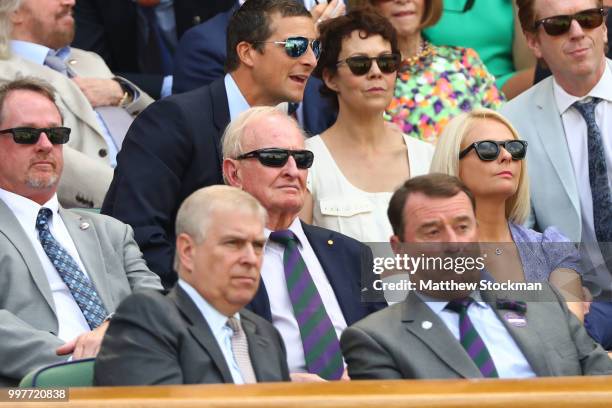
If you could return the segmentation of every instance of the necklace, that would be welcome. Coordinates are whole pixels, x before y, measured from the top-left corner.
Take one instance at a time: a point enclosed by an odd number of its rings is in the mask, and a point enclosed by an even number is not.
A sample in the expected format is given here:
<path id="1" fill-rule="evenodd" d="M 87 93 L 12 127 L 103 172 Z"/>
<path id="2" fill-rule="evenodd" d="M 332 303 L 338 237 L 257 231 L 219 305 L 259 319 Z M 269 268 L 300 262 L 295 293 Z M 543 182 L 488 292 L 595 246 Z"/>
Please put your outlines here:
<path id="1" fill-rule="evenodd" d="M 419 44 L 419 47 L 416 54 L 410 57 L 404 58 L 401 63 L 400 70 L 401 71 L 405 70 L 416 64 L 419 61 L 429 55 L 433 52 L 433 48 L 428 42 L 423 39 L 422 38 Z"/>

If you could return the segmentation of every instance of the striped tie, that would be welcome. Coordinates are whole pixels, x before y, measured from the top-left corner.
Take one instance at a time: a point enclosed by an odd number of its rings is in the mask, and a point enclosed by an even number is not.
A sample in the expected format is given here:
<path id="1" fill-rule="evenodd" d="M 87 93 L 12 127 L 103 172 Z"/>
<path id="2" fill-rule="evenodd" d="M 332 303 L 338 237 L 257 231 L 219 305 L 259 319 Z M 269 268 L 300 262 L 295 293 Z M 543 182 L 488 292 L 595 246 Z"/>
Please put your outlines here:
<path id="1" fill-rule="evenodd" d="M 270 239 L 285 246 L 283 261 L 287 287 L 295 316 L 299 327 L 308 372 L 316 374 L 325 379 L 334 380 L 341 378 L 344 368 L 338 339 L 334 328 L 306 265 L 298 249 L 298 239 L 292 231 L 284 230 L 271 232 Z"/>
<path id="2" fill-rule="evenodd" d="M 447 304 L 446 308 L 459 314 L 460 343 L 479 369 L 484 377 L 498 378 L 497 370 L 485 344 L 473 325 L 473 324 L 467 313 L 467 309 L 474 301 L 472 298 L 468 297 L 451 301 Z"/>

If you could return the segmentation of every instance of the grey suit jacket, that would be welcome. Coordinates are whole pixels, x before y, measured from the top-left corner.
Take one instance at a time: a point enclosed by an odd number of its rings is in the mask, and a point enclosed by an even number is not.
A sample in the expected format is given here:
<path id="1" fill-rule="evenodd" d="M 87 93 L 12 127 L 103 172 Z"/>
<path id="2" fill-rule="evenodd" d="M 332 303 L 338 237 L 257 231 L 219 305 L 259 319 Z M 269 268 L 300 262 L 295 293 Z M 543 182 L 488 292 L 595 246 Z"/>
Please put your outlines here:
<path id="1" fill-rule="evenodd" d="M 171 384 L 234 383 L 231 374 L 221 350 L 206 320 L 188 294 L 178 285 L 166 296 L 156 292 L 133 294 L 122 303 L 111 321 L 95 364 L 95 385 L 146 385 Z M 289 377 L 284 344 L 278 332 L 269 322 L 247 310 L 240 311 L 242 325 L 248 341 L 250 359 L 258 382 L 288 381 Z"/>
<path id="2" fill-rule="evenodd" d="M 521 138 L 528 140 L 527 158 L 530 186 L 532 213 L 530 227 L 536 224 L 541 231 L 550 226 L 556 226 L 573 242 L 581 242 L 582 224 L 580 201 L 577 184 L 567 143 L 560 112 L 558 111 L 553 92 L 553 78 L 550 76 L 515 98 L 502 107 L 501 112 L 517 130 Z M 612 69 L 612 60 L 607 59 L 608 69 Z"/>
<path id="3" fill-rule="evenodd" d="M 57 102 L 64 118 L 64 124 L 72 129 L 69 143 L 64 146 L 64 169 L 58 192 L 60 203 L 66 207 L 100 207 L 112 179 L 113 173 L 108 157 L 108 148 L 95 112 L 83 93 L 71 79 L 47 67 L 32 62 L 13 54 L 8 60 L 0 60 L 0 82 L 7 82 L 23 76 L 32 76 L 44 79 L 51 83 L 57 90 Z M 69 66 L 78 76 L 96 78 L 114 78 L 114 76 L 100 57 L 96 54 L 72 48 Z M 154 101 L 147 94 L 139 90 L 140 97 L 124 108 L 132 118 Z M 138 88 L 122 78 L 121 79 L 134 89 Z"/>
<path id="4" fill-rule="evenodd" d="M 398 379 L 403 378 L 420 379 L 467 378 L 483 377 L 477 367 L 440 318 L 411 291 L 405 302 L 399 303 L 375 313 L 346 329 L 341 336 L 341 345 L 350 377 L 354 379 Z M 518 345 L 537 376 L 612 375 L 612 362 L 605 351 L 589 337 L 581 323 L 566 309 L 565 302 L 546 285 L 547 300 L 557 299 L 557 302 L 528 302 L 526 316 L 528 324 L 524 327 L 512 327 L 501 317 L 508 311 L 495 309 L 496 313 Z M 491 302 L 494 306 L 498 295 L 491 292 L 481 292 L 485 302 Z M 428 330 L 422 327 L 422 321 L 430 321 L 433 325 Z M 514 297 L 502 296 L 520 301 L 520 294 L 513 293 Z"/>
<path id="5" fill-rule="evenodd" d="M 58 320 L 62 317 L 56 315 L 54 302 L 47 278 L 36 252 L 18 221 L 4 202 L 0 200 L 0 354 L 2 362 L 0 366 L 0 387 L 14 385 L 31 370 L 40 366 L 66 360 L 67 356 L 57 356 L 54 350 L 64 343 L 58 337 Z M 135 241 L 130 227 L 110 217 L 83 211 L 66 210 L 60 207 L 60 214 L 77 248 L 80 257 L 108 312 L 114 311 L 122 299 L 134 291 L 145 289 L 162 289 L 158 276 L 150 272 Z M 80 228 L 85 222 L 89 225 L 86 229 Z"/>

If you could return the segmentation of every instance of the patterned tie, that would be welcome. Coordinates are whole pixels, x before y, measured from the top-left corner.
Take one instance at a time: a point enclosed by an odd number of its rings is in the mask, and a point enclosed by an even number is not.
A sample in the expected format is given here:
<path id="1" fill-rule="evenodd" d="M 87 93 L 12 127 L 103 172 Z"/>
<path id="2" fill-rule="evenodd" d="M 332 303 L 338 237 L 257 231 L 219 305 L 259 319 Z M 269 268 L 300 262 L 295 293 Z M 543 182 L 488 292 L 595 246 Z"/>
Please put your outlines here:
<path id="1" fill-rule="evenodd" d="M 598 98 L 592 98 L 586 102 L 578 101 L 572 105 L 583 117 L 587 126 L 587 138 L 588 156 L 589 176 L 593 205 L 593 211 L 594 227 L 597 240 L 601 243 L 606 242 L 612 242 L 612 196 L 610 191 L 607 173 L 607 168 L 601 136 L 601 132 L 595 120 L 595 107 L 602 100 Z"/>
<path id="2" fill-rule="evenodd" d="M 227 325 L 232 329 L 233 333 L 231 340 L 232 351 L 239 368 L 244 382 L 247 383 L 256 383 L 256 379 L 250 358 L 247 339 L 245 334 L 238 319 L 232 316 L 228 318 Z"/>
<path id="3" fill-rule="evenodd" d="M 36 221 L 36 227 L 38 230 L 40 241 L 45 252 L 62 279 L 66 284 L 92 330 L 99 326 L 105 319 L 108 314 L 95 288 L 90 280 L 86 277 L 70 254 L 58 243 L 51 233 L 48 224 L 49 220 L 52 216 L 52 210 L 42 207 L 39 212 Z"/>
<path id="4" fill-rule="evenodd" d="M 467 309 L 474 301 L 472 298 L 468 297 L 451 301 L 447 304 L 446 308 L 459 314 L 460 343 L 479 369 L 484 377 L 498 378 L 497 370 L 485 344 L 473 325 L 473 324 L 467 313 Z"/>
<path id="5" fill-rule="evenodd" d="M 298 239 L 292 231 L 282 230 L 270 233 L 270 240 L 277 242 L 285 246 L 283 261 L 287 287 L 293 308 L 293 312 L 299 326 L 306 363 L 309 372 L 317 374 L 323 378 L 333 380 L 340 379 L 344 370 L 343 362 L 338 339 L 334 328 L 306 265 L 298 249 Z"/>
<path id="6" fill-rule="evenodd" d="M 72 70 L 67 65 L 64 60 L 55 55 L 54 56 L 50 50 L 45 59 L 44 64 L 45 65 L 54 70 L 61 73 L 66 76 L 72 77 L 75 76 Z"/>

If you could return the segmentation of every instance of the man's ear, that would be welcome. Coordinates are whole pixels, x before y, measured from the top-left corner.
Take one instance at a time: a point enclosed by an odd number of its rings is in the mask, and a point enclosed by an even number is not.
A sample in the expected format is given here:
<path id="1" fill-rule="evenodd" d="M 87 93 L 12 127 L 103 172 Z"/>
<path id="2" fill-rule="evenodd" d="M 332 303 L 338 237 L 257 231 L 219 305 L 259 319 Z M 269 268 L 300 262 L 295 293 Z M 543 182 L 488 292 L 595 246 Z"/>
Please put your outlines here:
<path id="1" fill-rule="evenodd" d="M 225 180 L 228 185 L 239 188 L 242 188 L 242 183 L 240 171 L 239 166 L 239 162 L 234 159 L 226 158 L 223 162 L 223 175 Z"/>
<path id="2" fill-rule="evenodd" d="M 542 54 L 540 48 L 537 32 L 530 32 L 524 31 L 524 33 L 528 47 L 531 49 L 536 58 L 540 59 L 542 58 Z"/>
<path id="3" fill-rule="evenodd" d="M 245 41 L 241 41 L 241 42 L 237 44 L 236 49 L 237 54 L 242 64 L 252 68 L 255 64 L 254 53 L 260 53 L 253 46 L 253 45 Z"/>
<path id="4" fill-rule="evenodd" d="M 13 11 L 10 15 L 10 20 L 13 26 L 13 28 L 16 26 L 23 24 L 23 23 L 25 19 L 25 13 L 23 9 L 23 3 L 18 9 Z"/>
<path id="5" fill-rule="evenodd" d="M 193 262 L 195 247 L 195 242 L 192 237 L 185 233 L 182 233 L 177 236 L 176 241 L 176 256 L 178 257 L 178 261 L 179 269 L 183 272 L 181 273 L 190 276 L 194 268 Z M 188 278 L 186 279 L 189 282 Z"/>
<path id="6" fill-rule="evenodd" d="M 402 254 L 400 246 L 402 243 L 401 238 L 396 235 L 392 235 L 390 238 L 390 243 L 392 250 L 394 254 Z"/>

